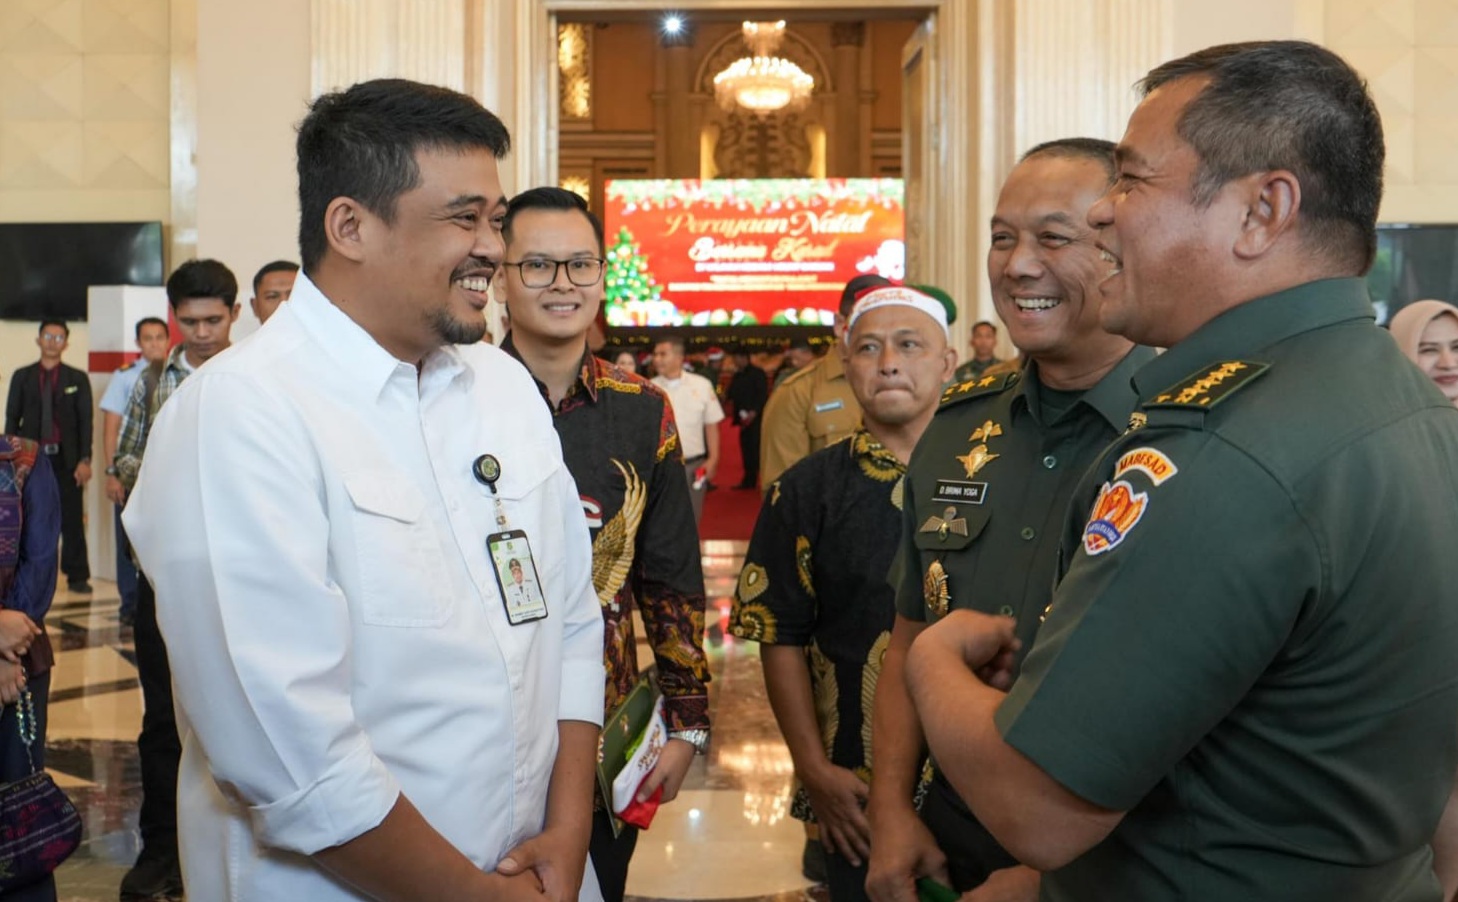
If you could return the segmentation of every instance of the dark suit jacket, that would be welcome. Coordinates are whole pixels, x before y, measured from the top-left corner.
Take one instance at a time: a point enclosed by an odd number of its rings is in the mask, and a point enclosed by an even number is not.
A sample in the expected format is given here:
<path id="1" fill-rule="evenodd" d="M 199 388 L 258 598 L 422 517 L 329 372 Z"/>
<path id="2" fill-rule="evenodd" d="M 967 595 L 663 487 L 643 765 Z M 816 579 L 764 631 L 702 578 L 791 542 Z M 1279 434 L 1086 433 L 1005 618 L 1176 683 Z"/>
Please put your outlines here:
<path id="1" fill-rule="evenodd" d="M 61 426 L 61 462 L 68 473 L 82 460 L 91 456 L 93 438 L 93 411 L 91 386 L 86 372 L 64 364 L 60 365 L 59 392 L 52 412 Z M 47 441 L 40 434 L 41 423 L 40 364 L 36 363 L 15 370 L 12 379 L 7 400 L 5 433 L 41 442 Z"/>

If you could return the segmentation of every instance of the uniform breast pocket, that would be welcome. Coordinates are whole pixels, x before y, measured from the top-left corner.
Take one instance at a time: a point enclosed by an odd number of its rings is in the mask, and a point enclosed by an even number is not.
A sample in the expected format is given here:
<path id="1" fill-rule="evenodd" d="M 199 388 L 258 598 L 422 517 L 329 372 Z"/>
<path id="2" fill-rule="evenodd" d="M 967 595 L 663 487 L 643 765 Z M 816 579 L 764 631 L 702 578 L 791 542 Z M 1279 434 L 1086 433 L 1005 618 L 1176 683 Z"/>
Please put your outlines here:
<path id="1" fill-rule="evenodd" d="M 450 617 L 450 599 L 444 572 L 445 560 L 419 490 L 388 473 L 357 473 L 344 477 L 353 508 L 354 551 L 363 596 L 359 601 L 362 619 L 367 624 L 392 627 L 441 627 Z"/>
<path id="2" fill-rule="evenodd" d="M 975 544 L 990 520 L 991 511 L 981 506 L 938 504 L 923 504 L 918 507 L 915 539 L 921 571 L 924 599 L 930 614 L 935 618 L 943 617 L 950 609 L 974 606 L 965 595 L 975 572 L 978 549 Z"/>

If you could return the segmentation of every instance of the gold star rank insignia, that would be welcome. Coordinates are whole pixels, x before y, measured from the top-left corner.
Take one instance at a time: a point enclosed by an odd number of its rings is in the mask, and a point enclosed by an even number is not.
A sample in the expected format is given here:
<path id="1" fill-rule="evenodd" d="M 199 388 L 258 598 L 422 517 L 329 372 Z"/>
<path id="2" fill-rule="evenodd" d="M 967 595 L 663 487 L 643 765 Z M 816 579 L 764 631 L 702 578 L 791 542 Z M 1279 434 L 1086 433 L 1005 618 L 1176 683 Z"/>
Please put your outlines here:
<path id="1" fill-rule="evenodd" d="M 934 561 L 929 567 L 923 580 L 924 599 L 927 606 L 938 618 L 945 617 L 948 611 L 950 600 L 948 584 L 948 577 L 940 561 Z"/>

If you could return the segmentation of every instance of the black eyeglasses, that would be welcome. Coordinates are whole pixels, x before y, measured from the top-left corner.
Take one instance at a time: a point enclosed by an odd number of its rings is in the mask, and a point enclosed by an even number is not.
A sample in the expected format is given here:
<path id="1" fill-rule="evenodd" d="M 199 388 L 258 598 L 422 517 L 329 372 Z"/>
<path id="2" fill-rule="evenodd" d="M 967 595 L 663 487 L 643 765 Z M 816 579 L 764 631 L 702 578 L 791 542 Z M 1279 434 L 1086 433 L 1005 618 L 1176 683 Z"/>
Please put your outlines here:
<path id="1" fill-rule="evenodd" d="M 517 262 L 503 262 L 503 266 L 517 267 L 523 285 L 529 288 L 545 288 L 551 286 L 556 280 L 559 269 L 565 267 L 570 283 L 578 287 L 589 287 L 598 283 L 602 278 L 605 260 L 601 258 L 578 257 L 567 260 L 557 260 L 545 258 L 530 258 Z"/>

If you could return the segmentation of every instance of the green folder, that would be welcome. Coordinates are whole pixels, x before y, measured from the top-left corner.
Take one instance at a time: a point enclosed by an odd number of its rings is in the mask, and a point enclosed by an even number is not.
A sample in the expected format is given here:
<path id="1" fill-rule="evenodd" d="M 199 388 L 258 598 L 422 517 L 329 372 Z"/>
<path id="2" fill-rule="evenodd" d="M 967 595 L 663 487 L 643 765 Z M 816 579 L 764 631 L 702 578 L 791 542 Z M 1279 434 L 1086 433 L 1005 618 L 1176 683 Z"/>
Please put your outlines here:
<path id="1" fill-rule="evenodd" d="M 643 740 L 655 709 L 658 693 L 652 680 L 645 675 L 614 710 L 605 719 L 599 742 L 597 772 L 599 790 L 610 815 L 612 811 L 612 784 L 625 767 L 629 758 Z M 624 824 L 613 815 L 610 819 L 616 837 Z"/>
<path id="2" fill-rule="evenodd" d="M 916 880 L 916 886 L 919 902 L 956 902 L 961 896 L 955 890 L 927 877 L 923 877 Z"/>

